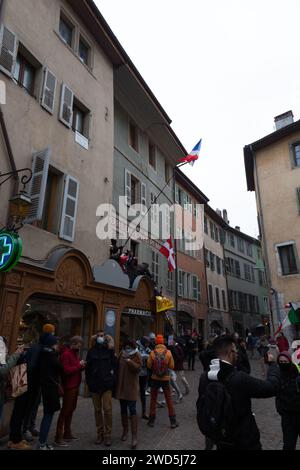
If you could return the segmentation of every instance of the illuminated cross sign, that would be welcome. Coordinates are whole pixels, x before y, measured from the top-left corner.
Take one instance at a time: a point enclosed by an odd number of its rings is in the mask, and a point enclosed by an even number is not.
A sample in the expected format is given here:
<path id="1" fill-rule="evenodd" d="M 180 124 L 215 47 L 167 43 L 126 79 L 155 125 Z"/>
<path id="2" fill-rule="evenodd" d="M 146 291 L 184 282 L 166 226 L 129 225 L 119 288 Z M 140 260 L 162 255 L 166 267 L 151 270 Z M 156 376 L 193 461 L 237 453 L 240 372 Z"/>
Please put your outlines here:
<path id="1" fill-rule="evenodd" d="M 22 243 L 21 239 L 17 234 L 8 232 L 3 232 L 5 233 L 0 233 L 0 272 L 7 272 L 11 270 L 16 265 L 19 260 L 22 253 Z"/>

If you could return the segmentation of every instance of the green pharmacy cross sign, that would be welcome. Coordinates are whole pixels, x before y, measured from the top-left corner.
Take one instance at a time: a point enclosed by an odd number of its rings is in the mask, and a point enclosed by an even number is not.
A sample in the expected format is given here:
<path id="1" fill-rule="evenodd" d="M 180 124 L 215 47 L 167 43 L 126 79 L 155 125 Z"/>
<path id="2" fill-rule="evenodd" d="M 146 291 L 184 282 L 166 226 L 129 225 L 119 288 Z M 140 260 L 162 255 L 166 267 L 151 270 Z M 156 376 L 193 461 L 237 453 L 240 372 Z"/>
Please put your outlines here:
<path id="1" fill-rule="evenodd" d="M 14 268 L 21 256 L 22 252 L 22 241 L 20 237 L 16 234 L 11 232 L 0 232 L 0 272 L 7 272 Z"/>

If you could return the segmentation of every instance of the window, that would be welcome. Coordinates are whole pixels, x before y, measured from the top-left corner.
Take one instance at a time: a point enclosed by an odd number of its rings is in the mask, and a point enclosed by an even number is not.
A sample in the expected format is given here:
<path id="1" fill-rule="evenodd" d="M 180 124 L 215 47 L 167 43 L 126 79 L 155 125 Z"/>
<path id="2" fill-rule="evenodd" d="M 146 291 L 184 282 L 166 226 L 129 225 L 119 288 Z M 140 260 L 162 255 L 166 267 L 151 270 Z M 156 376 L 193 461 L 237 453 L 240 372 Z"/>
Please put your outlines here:
<path id="1" fill-rule="evenodd" d="M 61 13 L 60 19 L 59 30 L 60 37 L 62 38 L 65 43 L 72 47 L 73 43 L 73 37 L 74 27 L 68 19 Z"/>
<path id="2" fill-rule="evenodd" d="M 250 266 L 246 264 L 244 264 L 245 279 L 247 280 L 251 280 L 251 277 Z"/>
<path id="3" fill-rule="evenodd" d="M 217 287 L 215 288 L 216 296 L 216 300 L 217 308 L 220 309 L 220 303 L 219 288 Z"/>
<path id="4" fill-rule="evenodd" d="M 211 220 L 210 222 L 210 232 L 211 238 L 214 240 L 215 239 L 214 226 L 213 222 Z"/>
<path id="5" fill-rule="evenodd" d="M 293 244 L 287 244 L 289 245 L 279 246 L 278 245 L 278 249 L 281 267 L 282 273 L 282 275 L 298 274 L 298 271 L 296 259 L 295 252 L 295 245 Z"/>
<path id="6" fill-rule="evenodd" d="M 85 65 L 90 66 L 90 62 L 91 49 L 90 47 L 85 40 L 84 40 L 81 35 L 79 42 L 79 47 L 78 51 L 80 60 L 85 64 Z"/>
<path id="7" fill-rule="evenodd" d="M 298 143 L 293 145 L 293 151 L 294 165 L 296 166 L 300 166 L 300 143 Z"/>
<path id="8" fill-rule="evenodd" d="M 261 259 L 261 250 L 258 246 L 257 248 L 257 253 L 258 259 Z"/>
<path id="9" fill-rule="evenodd" d="M 208 217 L 204 216 L 204 231 L 207 235 L 208 233 L 208 223 L 207 218 Z"/>
<path id="10" fill-rule="evenodd" d="M 131 205 L 134 204 L 138 204 L 139 202 L 139 182 L 132 174 L 131 177 Z"/>
<path id="11" fill-rule="evenodd" d="M 252 245 L 250 243 L 246 242 L 246 251 L 248 256 L 252 257 Z"/>
<path id="12" fill-rule="evenodd" d="M 240 238 L 236 239 L 238 240 L 238 249 L 239 251 L 244 253 L 244 240 Z"/>
<path id="13" fill-rule="evenodd" d="M 58 233 L 59 213 L 58 209 L 60 208 L 62 195 L 63 175 L 52 167 L 50 165 L 49 167 L 45 195 L 43 211 L 42 215 L 42 219 L 37 223 L 38 227 L 49 232 L 56 234 Z"/>
<path id="14" fill-rule="evenodd" d="M 215 225 L 215 241 L 218 242 L 219 242 L 219 230 Z"/>
<path id="15" fill-rule="evenodd" d="M 204 248 L 204 253 L 205 263 L 206 267 L 209 267 L 210 263 L 209 262 L 209 252 L 210 254 L 209 250 L 208 250 Z"/>
<path id="16" fill-rule="evenodd" d="M 153 279 L 156 284 L 158 284 L 158 262 L 159 264 L 158 256 L 158 252 L 156 252 L 152 251 L 152 269 Z"/>
<path id="17" fill-rule="evenodd" d="M 130 122 L 129 125 L 129 143 L 132 148 L 137 152 L 138 152 L 138 129 L 136 125 L 134 123 Z"/>
<path id="18" fill-rule="evenodd" d="M 259 269 L 258 273 L 259 275 L 259 285 L 262 286 L 266 286 L 266 281 L 265 274 L 263 270 Z"/>
<path id="19" fill-rule="evenodd" d="M 297 200 L 298 210 L 300 214 L 300 188 L 298 188 L 300 187 L 296 188 Z"/>
<path id="20" fill-rule="evenodd" d="M 139 243 L 135 241 L 131 240 L 130 243 L 130 251 L 132 252 L 133 256 L 137 258 L 138 260 L 139 248 Z"/>
<path id="21" fill-rule="evenodd" d="M 156 169 L 156 152 L 155 145 L 150 142 L 148 147 L 149 151 L 149 164 L 155 171 Z"/>
<path id="22" fill-rule="evenodd" d="M 199 213 L 200 208 L 198 203 L 195 200 L 193 203 L 193 214 L 196 219 L 200 218 L 199 217 L 199 215 L 200 211 Z"/>
<path id="23" fill-rule="evenodd" d="M 240 265 L 238 261 L 235 261 L 235 274 L 237 277 L 241 277 L 240 269 Z"/>
<path id="24" fill-rule="evenodd" d="M 234 249 L 235 245 L 235 238 L 233 234 L 230 234 L 230 244 Z"/>
<path id="25" fill-rule="evenodd" d="M 209 306 L 212 307 L 214 306 L 213 291 L 212 285 L 207 286 L 209 287 Z"/>
<path id="26" fill-rule="evenodd" d="M 223 308 L 226 312 L 227 308 L 226 297 L 225 290 L 222 289 L 222 296 Z"/>
<path id="27" fill-rule="evenodd" d="M 178 270 L 178 296 L 183 296 L 183 274 L 182 270 Z"/>
<path id="28" fill-rule="evenodd" d="M 210 254 L 210 268 L 213 272 L 215 269 L 215 264 L 214 259 L 215 261 L 215 256 L 211 251 Z"/>
<path id="29" fill-rule="evenodd" d="M 192 276 L 193 284 L 192 289 L 193 287 L 192 298 L 195 300 L 200 300 L 200 293 L 198 287 L 198 282 L 199 284 L 198 277 L 194 275 Z"/>
<path id="30" fill-rule="evenodd" d="M 32 96 L 34 92 L 35 78 L 35 68 L 28 62 L 29 61 L 18 52 L 15 68 L 13 77 L 19 86 L 23 88 Z"/>
<path id="31" fill-rule="evenodd" d="M 77 132 L 83 136 L 87 138 L 89 137 L 90 112 L 80 101 L 75 98 L 74 97 L 73 108 L 73 117 L 72 128 L 74 132 Z"/>
<path id="32" fill-rule="evenodd" d="M 186 274 L 186 279 L 185 296 L 187 298 L 191 298 L 191 274 L 187 273 Z"/>
<path id="33" fill-rule="evenodd" d="M 216 261 L 217 273 L 220 274 L 221 274 L 221 260 L 217 255 L 216 257 Z"/>
<path id="34" fill-rule="evenodd" d="M 171 173 L 171 168 L 165 160 L 165 182 L 168 183 L 169 183 L 172 176 Z"/>
<path id="35" fill-rule="evenodd" d="M 173 272 L 169 271 L 168 270 L 167 283 L 167 289 L 172 292 L 173 290 Z"/>

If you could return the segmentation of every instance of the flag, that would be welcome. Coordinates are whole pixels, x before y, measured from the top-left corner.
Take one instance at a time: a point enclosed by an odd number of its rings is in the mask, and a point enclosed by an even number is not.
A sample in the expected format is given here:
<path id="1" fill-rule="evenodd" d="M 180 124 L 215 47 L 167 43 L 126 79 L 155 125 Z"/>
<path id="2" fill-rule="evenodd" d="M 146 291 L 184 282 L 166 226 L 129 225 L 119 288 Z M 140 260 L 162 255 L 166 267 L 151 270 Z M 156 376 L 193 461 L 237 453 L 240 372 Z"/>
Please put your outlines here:
<path id="1" fill-rule="evenodd" d="M 300 323 L 300 316 L 297 312 L 297 307 L 294 303 L 293 305 L 291 302 L 285 306 L 290 309 L 287 315 L 284 319 L 279 326 L 277 330 L 274 334 L 274 336 L 277 336 L 280 332 L 283 329 L 291 325 L 297 324 Z"/>
<path id="2" fill-rule="evenodd" d="M 195 161 L 198 159 L 201 147 L 202 139 L 200 139 L 200 140 L 195 146 L 191 152 L 185 157 L 179 160 L 179 163 L 185 163 L 185 162 L 189 163 L 193 166 Z"/>
<path id="3" fill-rule="evenodd" d="M 172 272 L 176 269 L 176 267 L 174 251 L 171 239 L 168 239 L 163 245 L 159 251 L 168 259 L 168 263 L 169 271 Z"/>

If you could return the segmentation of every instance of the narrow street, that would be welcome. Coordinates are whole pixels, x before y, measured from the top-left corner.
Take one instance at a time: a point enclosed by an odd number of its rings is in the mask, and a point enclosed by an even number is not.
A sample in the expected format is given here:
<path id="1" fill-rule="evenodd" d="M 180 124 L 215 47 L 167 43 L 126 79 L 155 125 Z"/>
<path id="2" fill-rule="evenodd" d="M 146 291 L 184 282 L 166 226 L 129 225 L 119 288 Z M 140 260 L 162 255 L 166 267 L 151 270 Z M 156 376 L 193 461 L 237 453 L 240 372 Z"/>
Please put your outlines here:
<path id="1" fill-rule="evenodd" d="M 195 407 L 199 377 L 202 370 L 200 363 L 196 361 L 196 371 L 185 371 L 191 387 L 191 393 L 185 397 L 182 403 L 175 405 L 179 427 L 174 430 L 170 429 L 166 408 L 158 408 L 155 428 L 147 427 L 147 422 L 141 419 L 139 421 L 139 444 L 138 449 L 149 450 L 204 450 L 204 438 L 198 428 L 196 420 Z M 253 409 L 261 434 L 261 440 L 264 450 L 280 450 L 282 446 L 282 438 L 280 422 L 280 418 L 275 409 L 274 398 L 253 400 Z M 75 413 L 73 431 L 81 439 L 74 442 L 67 448 L 59 448 L 59 450 L 109 450 L 104 445 L 98 446 L 94 444 L 96 436 L 92 403 L 90 399 L 81 398 L 77 409 Z M 129 450 L 130 439 L 125 443 L 120 440 L 121 428 L 118 400 L 113 400 L 113 417 L 112 450 Z M 251 364 L 254 376 L 262 377 L 262 370 L 260 361 L 252 359 Z M 49 443 L 53 444 L 57 415 L 50 433 Z M 0 442 L 0 450 L 6 449 L 7 438 Z M 299 442 L 296 449 L 300 449 Z M 40 410 L 39 417 L 42 415 Z"/>

